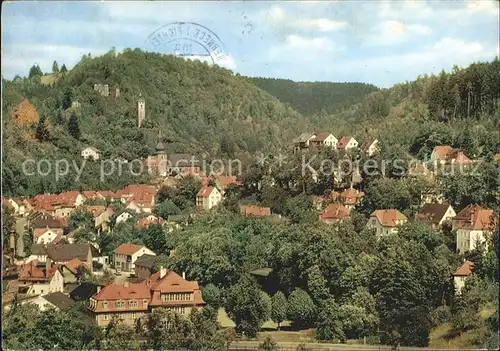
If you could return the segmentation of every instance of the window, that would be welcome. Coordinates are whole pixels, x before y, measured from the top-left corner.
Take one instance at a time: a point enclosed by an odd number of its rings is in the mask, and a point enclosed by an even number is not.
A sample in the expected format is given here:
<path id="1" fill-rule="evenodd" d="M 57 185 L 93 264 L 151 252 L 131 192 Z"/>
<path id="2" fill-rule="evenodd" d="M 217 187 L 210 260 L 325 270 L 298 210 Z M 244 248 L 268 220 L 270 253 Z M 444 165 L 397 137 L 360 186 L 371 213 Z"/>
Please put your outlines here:
<path id="1" fill-rule="evenodd" d="M 144 299 L 143 302 L 143 306 L 146 307 L 147 307 L 148 303 L 148 300 Z"/>
<path id="2" fill-rule="evenodd" d="M 108 303 L 109 302 L 105 301 L 103 303 L 103 308 L 107 309 L 108 307 Z"/>
<path id="3" fill-rule="evenodd" d="M 133 300 L 129 302 L 129 306 L 135 308 L 139 307 L 138 306 L 138 302 L 135 300 Z"/>
<path id="4" fill-rule="evenodd" d="M 109 315 L 108 314 L 104 314 L 103 316 L 103 320 L 108 320 L 109 319 Z"/>
<path id="5" fill-rule="evenodd" d="M 116 308 L 123 309 L 125 304 L 124 301 L 117 301 L 116 304 Z"/>

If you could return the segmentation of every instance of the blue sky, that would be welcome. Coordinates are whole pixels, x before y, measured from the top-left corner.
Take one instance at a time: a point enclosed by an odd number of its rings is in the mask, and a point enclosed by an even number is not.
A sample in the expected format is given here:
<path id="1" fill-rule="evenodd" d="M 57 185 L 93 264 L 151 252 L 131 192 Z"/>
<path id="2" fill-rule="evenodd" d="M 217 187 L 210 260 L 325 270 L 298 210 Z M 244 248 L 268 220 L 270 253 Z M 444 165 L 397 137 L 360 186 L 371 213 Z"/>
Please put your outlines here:
<path id="1" fill-rule="evenodd" d="M 147 37 L 158 28 L 175 21 L 196 22 L 210 29 L 222 40 L 227 57 L 220 64 L 243 75 L 286 78 L 298 81 L 350 81 L 369 82 L 381 87 L 388 87 L 398 82 L 415 79 L 419 74 L 438 73 L 441 69 L 450 70 L 453 65 L 466 66 L 473 62 L 493 59 L 499 52 L 499 6 L 497 1 L 490 0 L 468 1 L 394 1 L 250 2 L 8 2 L 3 2 L 2 21 L 2 76 L 10 80 L 17 74 L 25 76 L 33 63 L 38 63 L 44 72 L 50 70 L 54 60 L 71 68 L 86 52 L 96 56 L 104 53 L 114 46 L 118 52 L 127 47 L 152 50 Z"/>

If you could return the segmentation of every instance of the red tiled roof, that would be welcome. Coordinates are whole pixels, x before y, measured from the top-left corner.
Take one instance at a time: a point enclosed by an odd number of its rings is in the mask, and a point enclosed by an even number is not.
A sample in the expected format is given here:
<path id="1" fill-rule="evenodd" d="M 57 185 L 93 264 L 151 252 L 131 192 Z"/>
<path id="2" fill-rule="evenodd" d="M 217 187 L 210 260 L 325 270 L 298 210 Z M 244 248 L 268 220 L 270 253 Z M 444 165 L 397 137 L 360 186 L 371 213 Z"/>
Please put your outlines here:
<path id="1" fill-rule="evenodd" d="M 148 218 L 152 216 L 147 216 L 149 217 L 144 217 L 140 219 L 136 222 L 136 226 L 140 228 L 146 228 L 154 224 L 163 224 L 166 222 L 162 219 L 164 218 L 153 216 L 155 218 Z"/>
<path id="2" fill-rule="evenodd" d="M 271 211 L 269 207 L 262 207 L 254 205 L 240 205 L 240 211 L 241 215 L 246 216 L 269 216 L 271 215 Z"/>
<path id="3" fill-rule="evenodd" d="M 382 226 L 387 227 L 395 227 L 399 224 L 395 221 L 406 221 L 407 217 L 397 210 L 393 209 L 388 209 L 386 210 L 377 210 L 371 214 L 371 217 L 375 216 L 381 224 Z"/>
<path id="4" fill-rule="evenodd" d="M 227 176 L 221 175 L 217 177 L 217 181 L 220 185 L 222 189 L 226 189 L 229 185 L 233 184 L 236 185 L 238 184 L 236 176 Z"/>
<path id="5" fill-rule="evenodd" d="M 456 228 L 461 229 L 488 230 L 495 226 L 498 223 L 495 223 L 494 211 L 491 209 L 483 207 L 478 205 L 470 204 L 461 211 L 453 218 L 453 222 L 456 223 Z"/>
<path id="6" fill-rule="evenodd" d="M 39 261 L 35 260 L 23 265 L 22 266 L 19 273 L 18 281 L 49 281 L 59 269 L 59 265 L 52 265 L 50 269 L 43 268 L 38 266 L 38 262 Z"/>
<path id="7" fill-rule="evenodd" d="M 90 213 L 92 214 L 94 218 L 98 216 L 103 213 L 106 209 L 107 208 L 103 205 L 88 205 L 84 207 L 85 211 Z"/>
<path id="8" fill-rule="evenodd" d="M 197 196 L 197 197 L 201 197 L 205 198 L 209 197 L 212 192 L 215 188 L 214 187 L 206 186 L 208 187 L 201 188 L 198 193 Z"/>
<path id="9" fill-rule="evenodd" d="M 132 255 L 138 251 L 146 247 L 143 246 L 130 243 L 124 243 L 114 250 L 115 253 L 125 255 Z"/>
<path id="10" fill-rule="evenodd" d="M 117 194 L 111 191 L 107 190 L 99 190 L 101 191 L 97 191 L 97 193 L 107 199 L 112 199 L 119 198 L 121 197 Z"/>
<path id="11" fill-rule="evenodd" d="M 342 200 L 345 205 L 356 205 L 360 199 L 364 196 L 364 193 L 357 190 L 353 188 L 350 188 L 345 190 L 339 194 Z"/>
<path id="12" fill-rule="evenodd" d="M 346 207 L 342 205 L 337 203 L 332 203 L 334 204 L 331 204 L 324 210 L 320 216 L 320 220 L 322 221 L 331 220 L 342 220 L 346 219 L 350 217 L 350 211 Z"/>
<path id="13" fill-rule="evenodd" d="M 454 276 L 469 276 L 473 273 L 474 265 L 475 264 L 470 261 L 467 261 L 459 267 L 454 274 Z"/>
<path id="14" fill-rule="evenodd" d="M 446 159 L 451 152 L 452 154 L 453 149 L 451 146 L 447 145 L 439 145 L 441 146 L 436 146 L 433 151 L 437 159 Z"/>
<path id="15" fill-rule="evenodd" d="M 128 286 L 117 284 L 111 284 L 103 287 L 101 291 L 94 296 L 93 298 L 99 301 L 106 300 L 118 300 L 141 299 L 150 299 L 150 290 L 148 286 L 144 283 L 129 283 Z"/>
<path id="16" fill-rule="evenodd" d="M 439 146 L 436 146 L 433 151 L 437 160 L 452 160 L 458 164 L 469 164 L 474 162 L 468 158 L 463 152 L 462 150 L 453 148 L 448 145 L 443 145 Z"/>
<path id="17" fill-rule="evenodd" d="M 316 135 L 311 141 L 314 142 L 323 142 L 332 134 L 329 132 L 321 132 L 317 134 Z"/>
<path id="18" fill-rule="evenodd" d="M 75 258 L 65 263 L 64 266 L 66 266 L 72 273 L 76 274 L 77 272 L 78 267 L 82 265 L 87 265 L 85 264 L 87 263 L 83 262 L 77 258 Z"/>

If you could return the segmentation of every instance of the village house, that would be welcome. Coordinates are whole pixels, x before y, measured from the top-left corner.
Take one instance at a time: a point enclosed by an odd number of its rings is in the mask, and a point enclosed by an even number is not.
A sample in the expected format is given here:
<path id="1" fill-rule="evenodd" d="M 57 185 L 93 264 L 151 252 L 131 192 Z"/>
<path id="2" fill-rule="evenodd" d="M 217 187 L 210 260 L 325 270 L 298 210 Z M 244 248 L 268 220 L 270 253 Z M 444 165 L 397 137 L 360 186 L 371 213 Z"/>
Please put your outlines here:
<path id="1" fill-rule="evenodd" d="M 56 292 L 63 292 L 64 282 L 63 277 L 59 270 L 59 265 L 53 265 L 51 260 L 49 258 L 42 267 L 37 260 L 35 260 L 23 265 L 20 270 L 18 280 L 18 292 L 22 294 L 33 295 L 41 295 Z"/>
<path id="2" fill-rule="evenodd" d="M 331 193 L 331 197 L 333 200 L 342 204 L 348 209 L 350 210 L 354 208 L 362 199 L 364 196 L 364 192 L 362 192 L 358 190 L 351 187 L 341 192 L 333 192 Z"/>
<path id="3" fill-rule="evenodd" d="M 156 308 L 166 308 L 186 316 L 191 313 L 192 308 L 202 308 L 206 305 L 201 296 L 201 291 L 196 281 L 189 281 L 172 271 L 168 271 L 164 268 L 160 268 L 160 270 L 149 277 L 146 281 L 139 283 L 110 284 L 106 286 L 90 299 L 89 305 L 89 309 L 96 320 L 98 326 L 104 327 L 108 325 L 113 316 L 120 318 L 123 322 L 133 327 L 137 320 Z"/>
<path id="4" fill-rule="evenodd" d="M 305 132 L 307 133 L 303 133 L 299 136 L 293 140 L 294 148 L 295 151 L 309 148 L 310 144 L 310 140 L 314 139 L 315 138 L 317 134 L 315 133 L 311 133 Z"/>
<path id="5" fill-rule="evenodd" d="M 196 197 L 196 206 L 201 207 L 206 210 L 209 210 L 214 207 L 218 205 L 222 200 L 222 195 L 216 187 L 203 187 L 198 193 Z"/>
<path id="6" fill-rule="evenodd" d="M 96 191 L 81 191 L 82 195 L 84 196 L 86 201 L 93 200 L 105 200 L 105 198 L 100 194 Z"/>
<path id="7" fill-rule="evenodd" d="M 5 205 L 13 210 L 13 214 L 16 216 L 24 216 L 28 214 L 29 210 L 27 207 L 27 202 L 25 199 L 19 198 L 8 198 L 6 199 L 2 199 L 2 201 Z"/>
<path id="8" fill-rule="evenodd" d="M 326 209 L 320 214 L 319 219 L 322 222 L 327 224 L 338 223 L 350 218 L 350 210 L 346 207 L 341 204 L 337 203 L 333 203 L 328 205 Z"/>
<path id="9" fill-rule="evenodd" d="M 152 272 L 153 269 L 156 263 L 156 256 L 154 255 L 145 254 L 141 256 L 135 261 L 135 275 L 140 278 L 142 279 L 146 279 L 151 276 Z"/>
<path id="10" fill-rule="evenodd" d="M 473 274 L 474 264 L 470 261 L 465 261 L 455 272 L 453 275 L 454 281 L 455 292 L 458 296 L 460 294 L 462 289 L 465 285 L 465 282 L 467 278 Z"/>
<path id="11" fill-rule="evenodd" d="M 60 239 L 64 233 L 64 224 L 60 220 L 53 216 L 45 214 L 42 214 L 31 221 L 30 226 L 32 230 L 33 234 L 33 239 L 34 243 L 48 243 L 47 240 L 52 237 L 53 242 L 56 238 Z M 48 229 L 51 232 L 47 233 Z"/>
<path id="12" fill-rule="evenodd" d="M 33 237 L 34 243 L 39 244 L 48 244 L 52 243 L 54 244 L 58 243 L 61 239 L 62 238 L 62 234 L 58 231 L 57 232 L 51 229 L 47 229 L 46 227 L 45 229 L 41 228 L 43 229 L 38 229 L 33 233 Z"/>
<path id="13" fill-rule="evenodd" d="M 153 186 L 140 184 L 133 184 L 127 186 L 116 193 L 117 196 L 119 196 L 122 203 L 125 204 L 132 198 L 146 198 L 155 197 L 157 193 L 157 189 Z"/>
<path id="14" fill-rule="evenodd" d="M 395 209 L 386 209 L 382 210 L 377 210 L 372 213 L 367 223 L 367 228 L 371 229 L 375 229 L 377 237 L 386 236 L 398 232 L 398 226 L 402 225 L 408 221 L 407 217 L 397 210 Z"/>
<path id="15" fill-rule="evenodd" d="M 28 304 L 32 304 L 37 306 L 39 310 L 43 312 L 51 308 L 58 310 L 66 309 L 71 307 L 74 303 L 74 301 L 63 293 L 59 291 L 43 295 L 26 296 L 26 298 L 21 300 L 21 305 Z"/>
<path id="16" fill-rule="evenodd" d="M 271 215 L 271 211 L 269 207 L 263 207 L 255 205 L 240 205 L 240 214 L 245 217 L 256 216 L 262 216 L 266 217 Z"/>
<path id="17" fill-rule="evenodd" d="M 379 143 L 378 139 L 369 138 L 365 139 L 361 146 L 361 150 L 367 154 L 370 157 L 374 155 L 380 150 Z"/>
<path id="18" fill-rule="evenodd" d="M 326 148 L 336 149 L 338 141 L 336 137 L 332 134 L 328 132 L 321 132 L 316 134 L 309 140 L 309 144 L 311 148 L 328 147 Z"/>
<path id="19" fill-rule="evenodd" d="M 430 225 L 434 229 L 439 229 L 443 224 L 447 222 L 451 222 L 451 220 L 456 214 L 451 205 L 447 204 L 431 203 L 425 203 L 421 210 L 417 215 L 417 219 L 426 223 Z"/>
<path id="20" fill-rule="evenodd" d="M 358 147 L 358 143 L 353 137 L 349 136 L 344 136 L 338 141 L 337 145 L 337 149 L 342 150 L 348 151 L 354 149 Z"/>
<path id="21" fill-rule="evenodd" d="M 96 192 L 99 197 L 101 197 L 107 201 L 111 202 L 120 201 L 120 195 L 108 190 L 101 190 Z"/>
<path id="22" fill-rule="evenodd" d="M 151 214 L 151 215 L 139 219 L 136 223 L 136 227 L 140 229 L 144 229 L 149 227 L 150 225 L 157 224 L 164 225 L 165 223 L 164 219 L 160 217 Z"/>
<path id="23" fill-rule="evenodd" d="M 447 164 L 468 165 L 474 162 L 466 156 L 461 149 L 457 149 L 452 147 L 448 145 L 439 145 L 441 146 L 436 146 L 433 150 L 431 154 L 431 160 L 435 165 L 439 164 L 442 165 Z"/>
<path id="24" fill-rule="evenodd" d="M 100 160 L 100 152 L 97 148 L 93 147 L 88 147 L 84 149 L 83 149 L 81 153 L 81 156 L 86 159 Z"/>
<path id="25" fill-rule="evenodd" d="M 488 245 L 487 238 L 492 233 L 494 229 L 498 227 L 498 220 L 493 210 L 479 205 L 470 204 L 457 214 L 452 220 L 452 230 L 456 232 L 456 237 L 457 251 L 462 253 L 473 250 L 479 245 L 482 244 Z"/>
<path id="26" fill-rule="evenodd" d="M 118 224 L 124 222 L 125 222 L 132 217 L 133 217 L 133 215 L 126 211 L 123 212 L 117 216 L 115 221 L 117 225 Z"/>
<path id="27" fill-rule="evenodd" d="M 95 215 L 94 223 L 94 227 L 97 231 L 98 235 L 104 232 L 109 232 L 110 228 L 111 217 L 114 213 L 113 209 L 110 206 L 103 211 L 96 216 Z M 97 214 L 98 212 L 94 213 Z"/>
<path id="28" fill-rule="evenodd" d="M 134 272 L 135 264 L 136 260 L 141 256 L 145 254 L 151 255 L 155 256 L 156 254 L 152 251 L 144 246 L 128 243 L 124 243 L 114 250 L 113 262 L 116 269 L 127 272 Z"/>
<path id="29" fill-rule="evenodd" d="M 91 270 L 86 264 L 77 258 L 75 258 L 71 260 L 66 262 L 62 265 L 61 264 L 60 270 L 64 280 L 64 284 L 75 283 L 78 281 L 78 268 L 81 266 L 85 266 Z"/>
<path id="30" fill-rule="evenodd" d="M 221 193 L 222 194 L 224 194 L 228 187 L 231 186 L 236 186 L 240 184 L 237 180 L 236 176 L 230 176 L 220 175 L 216 177 L 215 178 L 215 184 L 218 189 Z M 207 186 L 208 186 L 208 182 L 202 185 Z"/>
<path id="31" fill-rule="evenodd" d="M 88 267 L 92 267 L 93 256 L 90 244 L 65 244 L 59 243 L 57 244 L 49 244 L 45 245 L 35 244 L 31 245 L 31 255 L 27 258 L 26 263 L 35 260 L 41 262 L 45 262 L 49 259 L 56 264 L 64 264 L 76 258 L 85 263 Z"/>

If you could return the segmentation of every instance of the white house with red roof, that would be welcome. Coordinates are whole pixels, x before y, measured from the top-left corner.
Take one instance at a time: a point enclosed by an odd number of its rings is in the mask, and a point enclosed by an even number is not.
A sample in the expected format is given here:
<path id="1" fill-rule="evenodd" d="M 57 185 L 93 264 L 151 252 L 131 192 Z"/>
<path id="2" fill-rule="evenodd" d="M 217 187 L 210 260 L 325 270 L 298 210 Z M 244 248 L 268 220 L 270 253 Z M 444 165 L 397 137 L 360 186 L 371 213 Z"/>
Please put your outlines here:
<path id="1" fill-rule="evenodd" d="M 45 266 L 40 266 L 37 260 L 32 261 L 23 265 L 20 270 L 18 280 L 18 292 L 30 295 L 35 295 L 37 294 L 42 295 L 59 291 L 62 292 L 64 285 L 64 281 L 58 265 L 53 265 L 50 259 L 46 261 Z"/>
<path id="2" fill-rule="evenodd" d="M 218 189 L 215 187 L 208 186 L 201 188 L 196 197 L 196 206 L 199 207 L 206 209 L 204 210 L 209 210 L 214 207 L 218 205 L 222 200 L 222 196 Z"/>
<path id="3" fill-rule="evenodd" d="M 493 210 L 479 205 L 470 204 L 457 214 L 452 220 L 452 230 L 456 231 L 456 235 L 457 251 L 462 253 L 474 250 L 478 245 L 483 244 L 487 247 L 488 242 L 487 237 L 493 233 L 494 229 L 498 228 L 498 218 Z"/>
<path id="4" fill-rule="evenodd" d="M 130 243 L 124 243 L 114 250 L 114 254 L 113 256 L 115 269 L 116 268 L 126 272 L 133 272 L 135 267 L 134 262 L 141 256 L 145 254 L 152 255 L 156 255 L 153 251 L 144 246 Z"/>
<path id="5" fill-rule="evenodd" d="M 316 134 L 309 140 L 309 146 L 317 148 L 321 146 L 335 149 L 337 146 L 338 140 L 332 133 L 328 132 L 320 132 Z"/>
<path id="6" fill-rule="evenodd" d="M 353 137 L 349 136 L 344 136 L 338 141 L 337 145 L 337 149 L 348 151 L 349 150 L 357 148 L 359 144 Z"/>
<path id="7" fill-rule="evenodd" d="M 407 217 L 399 211 L 395 209 L 385 209 L 383 210 L 377 210 L 372 213 L 367 223 L 367 228 L 376 230 L 377 237 L 386 236 L 398 232 L 398 227 L 404 224 L 408 221 Z"/>
<path id="8" fill-rule="evenodd" d="M 473 274 L 474 264 L 470 261 L 467 260 L 457 269 L 453 275 L 454 279 L 454 283 L 455 291 L 456 294 L 460 294 L 462 289 L 465 285 L 465 282 L 467 278 Z"/>
<path id="9" fill-rule="evenodd" d="M 38 244 L 47 244 L 51 243 L 55 244 L 59 242 L 62 236 L 62 234 L 58 231 L 52 230 L 54 229 L 44 228 L 46 229 L 39 230 L 35 232 L 34 233 L 33 238 L 35 243 Z"/>

